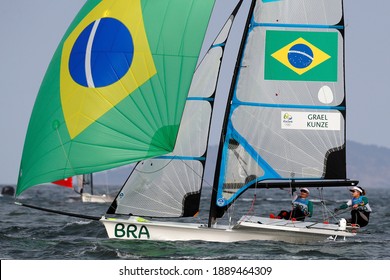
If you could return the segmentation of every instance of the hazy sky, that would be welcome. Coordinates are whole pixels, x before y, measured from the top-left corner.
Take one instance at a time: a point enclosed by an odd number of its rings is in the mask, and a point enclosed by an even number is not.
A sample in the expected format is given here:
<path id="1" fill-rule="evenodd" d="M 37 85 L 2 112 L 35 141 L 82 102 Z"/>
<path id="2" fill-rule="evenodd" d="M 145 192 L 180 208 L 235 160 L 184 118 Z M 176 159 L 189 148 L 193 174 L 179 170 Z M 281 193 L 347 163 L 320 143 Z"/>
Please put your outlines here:
<path id="1" fill-rule="evenodd" d="M 1 15 L 0 20 L 0 92 L 2 100 L 0 104 L 0 184 L 16 184 L 18 170 L 23 147 L 24 139 L 33 105 L 41 82 L 53 54 L 66 29 L 86 0 L 0 0 Z M 367 1 L 363 0 L 344 0 L 346 28 L 346 62 L 347 116 L 347 139 L 364 144 L 371 144 L 390 148 L 390 133 L 385 116 L 390 98 L 390 93 L 386 85 L 390 80 L 389 70 L 390 60 L 389 48 L 390 44 L 390 37 L 388 15 L 390 8 L 390 1 L 384 0 Z M 220 13 L 213 23 L 212 32 L 216 32 L 219 25 L 229 9 L 236 0 L 217 0 Z"/>

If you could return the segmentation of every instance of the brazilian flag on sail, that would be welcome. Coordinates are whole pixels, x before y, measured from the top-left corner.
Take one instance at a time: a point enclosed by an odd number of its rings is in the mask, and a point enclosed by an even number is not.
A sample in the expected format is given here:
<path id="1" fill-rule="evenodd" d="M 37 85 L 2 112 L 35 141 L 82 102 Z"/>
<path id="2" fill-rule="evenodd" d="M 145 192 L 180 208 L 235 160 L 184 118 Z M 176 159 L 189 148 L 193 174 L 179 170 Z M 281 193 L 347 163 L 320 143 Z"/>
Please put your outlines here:
<path id="1" fill-rule="evenodd" d="M 54 181 L 80 174 L 85 174 L 113 168 L 171 152 L 174 147 L 185 102 L 215 0 L 88 0 L 71 24 L 59 45 L 48 68 L 37 97 L 30 120 L 22 156 L 17 189 L 17 195 L 31 186 Z"/>
<path id="2" fill-rule="evenodd" d="M 338 49 L 338 32 L 310 32 L 288 31 L 283 31 L 267 30 L 266 35 L 265 66 L 265 80 L 285 80 L 308 81 L 320 81 L 333 82 L 337 81 Z"/>

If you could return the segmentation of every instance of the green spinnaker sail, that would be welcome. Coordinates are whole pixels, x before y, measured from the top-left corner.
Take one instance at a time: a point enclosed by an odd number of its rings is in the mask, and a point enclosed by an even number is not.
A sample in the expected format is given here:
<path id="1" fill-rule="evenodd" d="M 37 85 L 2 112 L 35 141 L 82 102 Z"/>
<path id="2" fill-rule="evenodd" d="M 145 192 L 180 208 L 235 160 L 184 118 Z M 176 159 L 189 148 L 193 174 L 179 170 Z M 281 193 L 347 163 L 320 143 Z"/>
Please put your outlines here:
<path id="1" fill-rule="evenodd" d="M 148 158 L 168 153 L 173 150 L 185 102 L 215 0 L 122 0 L 110 1 L 88 0 L 68 29 L 53 57 L 43 81 L 34 106 L 26 136 L 20 168 L 16 195 L 35 185 L 53 181 L 79 174 L 84 174 L 113 168 Z"/>

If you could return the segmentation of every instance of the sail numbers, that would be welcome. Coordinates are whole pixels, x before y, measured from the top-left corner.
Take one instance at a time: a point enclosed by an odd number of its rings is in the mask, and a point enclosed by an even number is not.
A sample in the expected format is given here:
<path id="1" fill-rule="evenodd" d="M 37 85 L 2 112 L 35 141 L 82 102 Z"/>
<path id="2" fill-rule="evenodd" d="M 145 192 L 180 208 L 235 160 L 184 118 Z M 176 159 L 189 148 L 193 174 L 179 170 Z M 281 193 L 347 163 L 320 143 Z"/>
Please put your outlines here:
<path id="1" fill-rule="evenodd" d="M 150 239 L 150 235 L 149 231 L 147 227 L 143 225 L 139 225 L 131 224 L 125 225 L 121 223 L 116 223 L 114 231 L 115 237 L 119 238 L 136 239 Z"/>

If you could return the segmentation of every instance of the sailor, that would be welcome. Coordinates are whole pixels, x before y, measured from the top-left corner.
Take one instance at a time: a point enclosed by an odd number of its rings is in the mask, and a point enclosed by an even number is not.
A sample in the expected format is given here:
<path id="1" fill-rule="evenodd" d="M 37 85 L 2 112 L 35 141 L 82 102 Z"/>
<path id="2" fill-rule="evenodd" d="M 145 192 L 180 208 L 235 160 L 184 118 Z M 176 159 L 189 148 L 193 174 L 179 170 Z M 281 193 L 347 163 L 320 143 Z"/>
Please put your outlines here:
<path id="1" fill-rule="evenodd" d="M 300 193 L 299 195 L 295 194 L 293 198 L 292 205 L 292 210 L 290 211 L 283 210 L 279 213 L 277 217 L 276 217 L 272 214 L 269 216 L 272 218 L 291 220 L 304 221 L 306 217 L 311 217 L 313 213 L 313 204 L 308 198 L 310 191 L 306 188 L 302 188 L 300 189 Z"/>
<path id="2" fill-rule="evenodd" d="M 350 207 L 352 208 L 351 213 L 351 219 L 348 219 L 347 222 L 352 224 L 356 224 L 362 227 L 366 226 L 369 222 L 369 217 L 372 210 L 369 204 L 368 199 L 365 195 L 365 191 L 361 186 L 356 186 L 352 188 L 351 187 L 350 191 L 352 195 L 352 199 L 345 203 L 334 209 L 335 213 L 341 209 L 346 209 Z"/>

